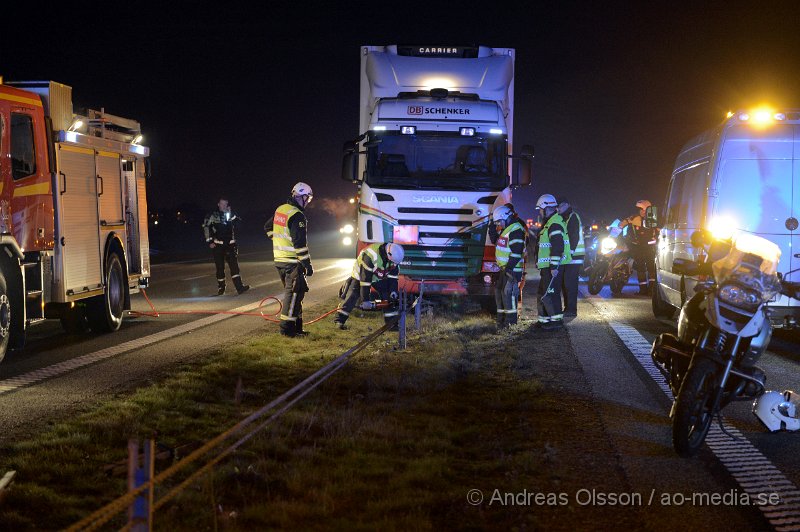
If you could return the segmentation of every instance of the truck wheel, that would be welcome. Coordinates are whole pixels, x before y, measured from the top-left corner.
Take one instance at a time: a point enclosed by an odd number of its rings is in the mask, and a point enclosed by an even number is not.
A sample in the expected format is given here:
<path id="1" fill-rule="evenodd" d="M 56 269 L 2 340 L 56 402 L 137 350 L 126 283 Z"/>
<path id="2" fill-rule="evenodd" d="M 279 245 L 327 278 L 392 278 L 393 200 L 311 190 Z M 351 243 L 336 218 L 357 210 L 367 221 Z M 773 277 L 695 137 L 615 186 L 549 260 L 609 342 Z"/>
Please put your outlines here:
<path id="1" fill-rule="evenodd" d="M 12 316 L 12 308 L 11 301 L 9 297 L 6 284 L 5 275 L 0 267 L 0 360 L 1 362 L 7 351 L 11 334 Z"/>
<path id="2" fill-rule="evenodd" d="M 661 296 L 661 291 L 658 282 L 652 287 L 651 299 L 653 312 L 656 318 L 663 318 L 670 319 L 673 317 L 675 310 L 669 303 L 665 302 Z"/>
<path id="3" fill-rule="evenodd" d="M 124 310 L 124 305 L 127 286 L 121 259 L 117 251 L 111 251 L 105 265 L 104 280 L 105 294 L 91 299 L 88 303 L 87 312 L 90 328 L 95 332 L 112 332 L 118 330 L 121 326 Z"/>

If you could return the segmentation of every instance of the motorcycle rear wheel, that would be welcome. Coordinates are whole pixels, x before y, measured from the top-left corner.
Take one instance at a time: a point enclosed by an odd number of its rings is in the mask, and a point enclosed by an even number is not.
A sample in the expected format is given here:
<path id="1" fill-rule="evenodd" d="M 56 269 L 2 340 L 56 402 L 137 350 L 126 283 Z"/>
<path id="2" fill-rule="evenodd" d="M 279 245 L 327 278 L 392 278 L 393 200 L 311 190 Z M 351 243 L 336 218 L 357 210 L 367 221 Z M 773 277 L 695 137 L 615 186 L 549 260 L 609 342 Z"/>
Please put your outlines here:
<path id="1" fill-rule="evenodd" d="M 714 391 L 716 387 L 716 375 L 718 367 L 714 362 L 702 357 L 695 358 L 684 379 L 676 402 L 672 426 L 673 436 L 673 446 L 680 457 L 690 457 L 696 454 L 703 444 L 708 433 L 713 417 Z"/>

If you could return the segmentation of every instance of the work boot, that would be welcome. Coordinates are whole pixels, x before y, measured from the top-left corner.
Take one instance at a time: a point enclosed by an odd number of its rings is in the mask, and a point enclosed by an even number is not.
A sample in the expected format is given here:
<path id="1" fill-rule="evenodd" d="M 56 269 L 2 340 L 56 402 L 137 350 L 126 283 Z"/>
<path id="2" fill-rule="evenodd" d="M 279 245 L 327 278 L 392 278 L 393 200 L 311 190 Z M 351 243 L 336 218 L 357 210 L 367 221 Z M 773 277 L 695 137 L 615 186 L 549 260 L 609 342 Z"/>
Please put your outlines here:
<path id="1" fill-rule="evenodd" d="M 344 321 L 341 321 L 338 317 L 333 320 L 333 325 L 337 328 L 341 330 L 345 330 L 349 329 L 349 328 Z"/>
<path id="2" fill-rule="evenodd" d="M 250 289 L 250 285 L 242 285 L 241 287 L 237 287 L 237 293 L 240 295 L 244 293 Z"/>
<path id="3" fill-rule="evenodd" d="M 241 294 L 245 292 L 250 289 L 250 285 L 244 285 L 241 280 L 241 275 L 237 275 L 232 278 L 233 282 L 238 294 Z"/>
<path id="4" fill-rule="evenodd" d="M 549 331 L 554 331 L 563 329 L 564 325 L 563 320 L 552 320 L 542 324 L 542 330 Z"/>
<path id="5" fill-rule="evenodd" d="M 302 318 L 298 318 L 296 322 L 295 336 L 302 337 L 308 336 L 309 334 L 307 331 L 303 330 L 303 322 Z"/>
<path id="6" fill-rule="evenodd" d="M 226 284 L 224 280 L 222 281 L 218 281 L 218 294 L 219 296 L 224 295 L 226 287 Z"/>

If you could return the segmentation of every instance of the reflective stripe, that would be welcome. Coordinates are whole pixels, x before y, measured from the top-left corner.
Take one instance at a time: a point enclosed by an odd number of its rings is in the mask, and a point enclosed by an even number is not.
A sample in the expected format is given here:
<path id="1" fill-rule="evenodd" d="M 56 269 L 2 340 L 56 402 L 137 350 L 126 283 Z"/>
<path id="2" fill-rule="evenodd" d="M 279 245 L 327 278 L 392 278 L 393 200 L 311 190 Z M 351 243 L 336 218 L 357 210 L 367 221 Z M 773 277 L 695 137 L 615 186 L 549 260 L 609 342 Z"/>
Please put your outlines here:
<path id="1" fill-rule="evenodd" d="M 371 286 L 371 283 L 369 282 L 360 281 L 360 286 L 367 286 L 367 287 Z"/>
<path id="2" fill-rule="evenodd" d="M 296 321 L 297 319 L 296 317 L 292 317 L 282 314 L 281 313 L 280 318 L 281 320 L 288 321 Z"/>
<path id="3" fill-rule="evenodd" d="M 392 312 L 384 313 L 384 317 L 388 318 L 389 317 L 393 317 L 398 315 L 398 311 L 396 311 Z"/>
<path id="4" fill-rule="evenodd" d="M 289 246 L 290 247 L 284 246 L 273 245 L 273 250 L 278 250 L 283 251 L 294 252 L 296 248 Z"/>
<path id="5" fill-rule="evenodd" d="M 298 260 L 303 261 L 311 259 L 309 254 L 304 254 L 306 255 L 298 255 Z"/>
<path id="6" fill-rule="evenodd" d="M 394 275 L 387 275 L 386 277 L 389 279 L 398 279 L 398 276 Z"/>
<path id="7" fill-rule="evenodd" d="M 294 249 L 296 253 L 308 252 L 308 247 L 303 247 L 305 248 L 296 248 Z"/>
<path id="8" fill-rule="evenodd" d="M 552 320 L 551 319 L 551 318 L 546 316 L 540 316 L 539 315 L 538 320 L 540 323 L 546 323 Z"/>
<path id="9" fill-rule="evenodd" d="M 559 230 L 557 231 L 552 232 L 549 236 L 552 236 L 563 235 L 563 232 Z"/>
<path id="10" fill-rule="evenodd" d="M 293 316 L 294 314 L 294 308 L 296 300 L 297 294 L 293 292 L 291 302 L 288 311 L 288 316 Z"/>
<path id="11" fill-rule="evenodd" d="M 557 314 L 550 317 L 552 321 L 558 321 L 563 320 L 563 314 Z"/>
<path id="12" fill-rule="evenodd" d="M 241 277 L 241 275 L 239 274 L 235 274 L 237 275 L 232 275 L 232 279 L 239 277 Z"/>
<path id="13" fill-rule="evenodd" d="M 337 312 L 337 313 L 341 314 L 345 316 L 349 316 L 349 312 L 346 311 L 342 309 L 338 309 Z"/>

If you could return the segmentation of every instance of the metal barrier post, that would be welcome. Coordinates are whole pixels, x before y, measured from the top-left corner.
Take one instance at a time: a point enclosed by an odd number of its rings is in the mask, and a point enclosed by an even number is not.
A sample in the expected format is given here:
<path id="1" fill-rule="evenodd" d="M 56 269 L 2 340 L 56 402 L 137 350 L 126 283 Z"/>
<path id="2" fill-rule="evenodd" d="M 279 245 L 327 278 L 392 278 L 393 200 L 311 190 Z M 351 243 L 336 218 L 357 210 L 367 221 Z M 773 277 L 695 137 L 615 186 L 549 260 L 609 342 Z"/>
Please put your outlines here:
<path id="1" fill-rule="evenodd" d="M 399 339 L 399 349 L 405 350 L 407 345 L 406 336 L 406 325 L 407 303 L 407 295 L 405 290 L 401 290 L 400 297 L 400 306 L 398 323 Z"/>
<path id="2" fill-rule="evenodd" d="M 144 464 L 139 465 L 139 445 L 138 440 L 129 440 L 128 449 L 129 456 L 128 479 L 128 489 L 131 491 L 145 484 L 150 484 L 149 488 L 140 494 L 131 504 L 129 508 L 129 529 L 135 532 L 148 532 L 152 529 L 153 491 L 152 479 L 154 475 L 154 461 L 155 457 L 153 440 L 144 440 Z"/>
<path id="3" fill-rule="evenodd" d="M 423 300 L 424 287 L 424 283 L 420 283 L 419 288 L 419 294 L 416 302 L 415 311 L 415 327 L 418 332 L 421 328 L 421 316 Z"/>

